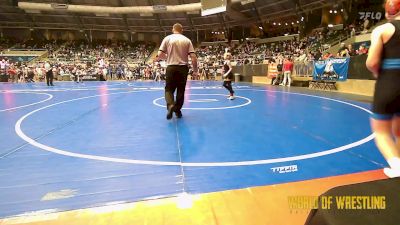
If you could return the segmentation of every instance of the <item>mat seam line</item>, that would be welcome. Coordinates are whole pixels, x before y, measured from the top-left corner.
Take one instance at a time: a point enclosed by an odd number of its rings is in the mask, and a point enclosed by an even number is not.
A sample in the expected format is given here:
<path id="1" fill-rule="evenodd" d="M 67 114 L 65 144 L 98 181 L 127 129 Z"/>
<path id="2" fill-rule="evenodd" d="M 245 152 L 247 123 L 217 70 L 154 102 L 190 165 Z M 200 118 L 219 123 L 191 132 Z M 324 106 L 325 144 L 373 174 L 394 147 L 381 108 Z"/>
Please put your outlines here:
<path id="1" fill-rule="evenodd" d="M 179 159 L 181 164 L 180 166 L 182 177 L 183 192 L 185 193 L 186 191 L 186 186 L 184 169 L 182 165 L 183 162 L 182 159 L 181 147 L 179 134 L 178 129 L 178 123 L 175 119 L 174 123 L 175 123 L 177 142 L 178 151 L 179 155 Z"/>

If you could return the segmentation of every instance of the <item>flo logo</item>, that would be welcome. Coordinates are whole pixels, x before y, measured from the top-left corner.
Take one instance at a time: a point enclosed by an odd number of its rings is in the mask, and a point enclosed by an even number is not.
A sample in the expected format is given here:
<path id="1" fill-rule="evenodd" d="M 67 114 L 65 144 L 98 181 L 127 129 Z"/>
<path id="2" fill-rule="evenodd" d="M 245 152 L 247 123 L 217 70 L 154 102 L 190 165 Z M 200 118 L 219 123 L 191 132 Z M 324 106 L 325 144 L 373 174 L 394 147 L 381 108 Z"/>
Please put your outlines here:
<path id="1" fill-rule="evenodd" d="M 380 12 L 359 12 L 360 16 L 361 21 L 362 20 L 367 19 L 371 18 L 369 19 L 376 20 L 381 20 L 382 18 L 382 13 Z"/>
<path id="2" fill-rule="evenodd" d="M 298 170 L 298 169 L 297 165 L 292 165 L 288 166 L 278 167 L 271 168 L 271 169 L 273 173 L 281 173 L 279 174 L 286 173 L 297 172 Z"/>

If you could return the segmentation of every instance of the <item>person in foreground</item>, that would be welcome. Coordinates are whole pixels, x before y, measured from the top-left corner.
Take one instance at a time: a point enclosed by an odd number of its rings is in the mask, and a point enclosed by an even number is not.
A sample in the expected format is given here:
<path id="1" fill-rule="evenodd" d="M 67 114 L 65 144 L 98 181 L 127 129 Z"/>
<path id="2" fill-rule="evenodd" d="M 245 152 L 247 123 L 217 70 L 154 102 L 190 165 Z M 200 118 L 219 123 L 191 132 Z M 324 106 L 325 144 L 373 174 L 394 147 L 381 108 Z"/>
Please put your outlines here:
<path id="1" fill-rule="evenodd" d="M 172 119 L 172 115 L 175 111 L 176 118 L 181 118 L 182 114 L 181 110 L 184 103 L 185 90 L 189 69 L 188 64 L 188 56 L 190 56 L 193 69 L 193 76 L 197 76 L 198 71 L 197 62 L 197 57 L 196 57 L 193 45 L 190 39 L 182 35 L 183 29 L 181 24 L 177 23 L 173 25 L 172 34 L 164 38 L 162 42 L 157 56 L 158 60 L 165 59 L 167 67 L 166 70 L 166 74 L 165 97 L 167 105 L 167 114 L 166 118 L 169 120 Z M 176 100 L 174 100 L 174 95 L 176 89 L 177 91 Z"/>
<path id="2" fill-rule="evenodd" d="M 373 106 L 373 114 L 371 117 L 371 125 L 376 137 L 374 137 L 378 148 L 387 161 L 390 167 L 384 169 L 384 173 L 389 177 L 400 177 L 400 49 L 400 0 L 387 0 L 385 4 L 386 16 L 389 22 L 374 29 L 371 39 L 371 45 L 366 64 L 367 68 L 372 72 L 377 79 L 375 90 Z"/>

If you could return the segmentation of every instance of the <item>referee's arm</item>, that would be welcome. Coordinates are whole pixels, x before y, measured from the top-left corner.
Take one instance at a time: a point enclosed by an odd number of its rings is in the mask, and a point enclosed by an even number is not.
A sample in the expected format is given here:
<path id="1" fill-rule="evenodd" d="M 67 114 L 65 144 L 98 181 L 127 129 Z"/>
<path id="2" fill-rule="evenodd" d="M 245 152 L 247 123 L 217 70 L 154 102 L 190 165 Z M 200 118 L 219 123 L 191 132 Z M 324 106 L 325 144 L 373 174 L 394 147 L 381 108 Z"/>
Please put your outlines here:
<path id="1" fill-rule="evenodd" d="M 158 61 L 159 60 L 165 60 L 167 57 L 167 55 L 164 51 L 160 50 L 159 49 L 157 56 L 156 55 Z"/>
<path id="2" fill-rule="evenodd" d="M 157 56 L 157 60 L 166 60 L 167 56 L 166 52 L 167 50 L 166 44 L 168 43 L 166 43 L 167 41 L 165 37 L 161 44 L 157 55 L 156 58 Z"/>

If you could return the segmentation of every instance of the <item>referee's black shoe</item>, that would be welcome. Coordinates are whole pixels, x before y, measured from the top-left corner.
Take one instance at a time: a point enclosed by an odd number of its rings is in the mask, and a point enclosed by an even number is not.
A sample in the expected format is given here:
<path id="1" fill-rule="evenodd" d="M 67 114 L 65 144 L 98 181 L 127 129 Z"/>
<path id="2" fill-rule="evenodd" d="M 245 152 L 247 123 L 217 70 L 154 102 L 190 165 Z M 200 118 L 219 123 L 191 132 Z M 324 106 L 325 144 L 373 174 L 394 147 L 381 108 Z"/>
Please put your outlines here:
<path id="1" fill-rule="evenodd" d="M 175 114 L 177 118 L 182 118 L 183 115 L 182 114 L 181 110 L 177 110 L 176 112 L 175 110 Z"/>
<path id="2" fill-rule="evenodd" d="M 174 110 L 175 112 L 175 108 L 173 105 L 169 107 L 166 118 L 168 120 L 172 119 L 173 115 Z"/>

